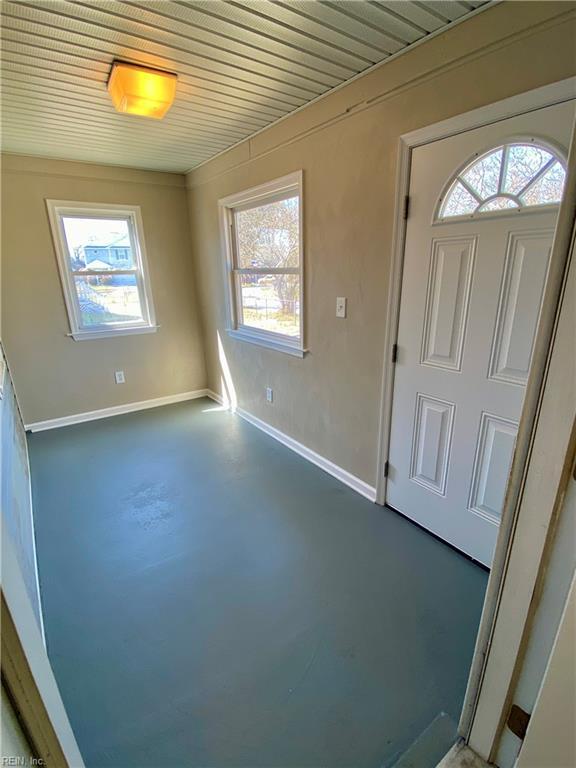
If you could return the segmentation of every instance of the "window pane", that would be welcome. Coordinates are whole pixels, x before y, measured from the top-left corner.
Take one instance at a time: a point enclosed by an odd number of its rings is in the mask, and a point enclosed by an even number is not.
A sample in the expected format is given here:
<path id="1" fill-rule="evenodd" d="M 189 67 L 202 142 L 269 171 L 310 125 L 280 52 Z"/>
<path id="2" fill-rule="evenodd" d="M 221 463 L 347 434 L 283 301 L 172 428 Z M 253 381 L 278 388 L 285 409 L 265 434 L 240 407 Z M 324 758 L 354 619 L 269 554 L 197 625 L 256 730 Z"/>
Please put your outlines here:
<path id="1" fill-rule="evenodd" d="M 68 247 L 68 253 L 71 268 L 76 271 L 84 269 L 98 270 L 131 269 L 135 267 L 130 241 L 128 221 L 124 219 L 85 218 L 79 217 L 63 216 L 62 219 Z"/>
<path id="2" fill-rule="evenodd" d="M 237 266 L 241 268 L 268 268 L 299 267 L 299 197 L 295 197 L 240 211 L 234 213 L 238 252 L 237 257 L 238 261 Z"/>
<path id="3" fill-rule="evenodd" d="M 254 274 L 242 274 L 238 276 L 241 297 L 240 322 L 244 325 L 297 338 L 300 333 L 299 276 L 292 274 L 274 274 L 270 275 Z"/>
<path id="4" fill-rule="evenodd" d="M 123 323 L 141 322 L 143 317 L 135 275 L 121 275 L 79 276 L 75 275 L 74 280 L 81 313 L 81 324 L 85 327 L 107 324 L 112 325 Z"/>
<path id="5" fill-rule="evenodd" d="M 503 150 L 500 148 L 477 161 L 466 170 L 461 176 L 478 195 L 480 199 L 484 199 L 497 193 L 499 181 Z"/>
<path id="6" fill-rule="evenodd" d="M 510 209 L 514 208 L 518 208 L 518 204 L 512 199 L 505 197 L 497 197 L 487 202 L 481 206 L 480 211 L 484 212 L 495 211 Z"/>
<path id="7" fill-rule="evenodd" d="M 539 147 L 531 145 L 511 145 L 508 150 L 508 154 L 505 177 L 503 187 L 503 191 L 515 194 L 519 193 L 539 171 L 552 157 L 550 153 Z"/>
<path id="8" fill-rule="evenodd" d="M 443 205 L 442 210 L 440 214 L 441 218 L 471 214 L 475 211 L 478 205 L 478 201 L 472 196 L 460 182 L 456 182 L 449 192 Z"/>
<path id="9" fill-rule="evenodd" d="M 526 206 L 551 204 L 560 202 L 563 192 L 565 180 L 565 170 L 559 162 L 555 162 L 535 183 L 521 198 L 522 201 Z"/>

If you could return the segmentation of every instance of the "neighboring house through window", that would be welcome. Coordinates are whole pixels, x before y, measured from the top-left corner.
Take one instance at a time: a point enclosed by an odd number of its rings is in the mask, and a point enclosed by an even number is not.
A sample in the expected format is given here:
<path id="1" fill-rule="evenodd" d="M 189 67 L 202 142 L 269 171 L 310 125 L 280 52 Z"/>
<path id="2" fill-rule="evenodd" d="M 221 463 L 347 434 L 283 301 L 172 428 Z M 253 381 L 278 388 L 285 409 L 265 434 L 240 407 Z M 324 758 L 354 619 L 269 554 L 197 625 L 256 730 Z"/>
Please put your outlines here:
<path id="1" fill-rule="evenodd" d="M 226 258 L 228 323 L 228 331 L 233 337 L 299 356 L 304 354 L 302 211 L 302 172 L 298 172 L 223 199 L 219 201 Z"/>
<path id="2" fill-rule="evenodd" d="M 156 327 L 149 278 L 147 272 L 140 207 L 79 203 L 48 200 L 47 205 L 69 319 L 72 337 L 77 340 L 155 331 Z"/>

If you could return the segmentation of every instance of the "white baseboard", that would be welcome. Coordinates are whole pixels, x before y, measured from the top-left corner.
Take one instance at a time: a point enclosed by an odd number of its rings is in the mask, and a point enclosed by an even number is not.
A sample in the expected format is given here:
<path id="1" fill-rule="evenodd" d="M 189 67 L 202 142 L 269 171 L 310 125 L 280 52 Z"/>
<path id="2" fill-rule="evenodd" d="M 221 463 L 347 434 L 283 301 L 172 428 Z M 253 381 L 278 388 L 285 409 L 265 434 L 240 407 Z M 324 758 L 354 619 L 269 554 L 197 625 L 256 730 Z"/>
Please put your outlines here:
<path id="1" fill-rule="evenodd" d="M 33 423 L 24 426 L 27 431 L 36 432 L 110 417 L 131 412 L 143 410 L 203 397 L 210 396 L 208 389 L 201 389 L 142 401 L 129 403 L 121 405 L 62 417 Z"/>
<path id="2" fill-rule="evenodd" d="M 376 499 L 376 488 L 367 483 L 279 430 L 241 408 L 237 407 L 234 412 L 241 417 L 264 432 L 345 484 L 374 503 Z M 211 390 L 207 390 L 207 396 L 222 405 L 223 401 L 222 397 Z"/>
<path id="3" fill-rule="evenodd" d="M 110 417 L 126 413 L 138 411 L 202 397 L 208 397 L 223 405 L 222 397 L 213 391 L 206 389 L 193 391 L 91 411 L 33 423 L 25 425 L 27 431 L 35 432 L 57 428 Z M 336 478 L 371 501 L 376 501 L 376 492 L 375 488 L 289 436 L 239 407 L 234 410 L 238 415 L 267 434 Z"/>

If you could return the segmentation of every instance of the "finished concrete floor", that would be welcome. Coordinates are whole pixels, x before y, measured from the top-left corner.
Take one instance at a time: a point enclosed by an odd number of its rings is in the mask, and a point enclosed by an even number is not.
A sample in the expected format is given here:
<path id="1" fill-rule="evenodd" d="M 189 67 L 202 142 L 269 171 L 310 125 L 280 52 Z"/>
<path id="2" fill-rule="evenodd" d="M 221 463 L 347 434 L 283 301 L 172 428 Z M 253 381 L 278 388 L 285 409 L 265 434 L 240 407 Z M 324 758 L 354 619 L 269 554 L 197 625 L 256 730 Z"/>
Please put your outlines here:
<path id="1" fill-rule="evenodd" d="M 210 400 L 200 400 L 29 435 L 40 579 L 49 655 L 87 768 L 381 768 L 391 765 L 443 711 L 458 721 L 487 579 L 485 571 L 394 512 L 376 506 L 236 416 L 220 410 Z"/>

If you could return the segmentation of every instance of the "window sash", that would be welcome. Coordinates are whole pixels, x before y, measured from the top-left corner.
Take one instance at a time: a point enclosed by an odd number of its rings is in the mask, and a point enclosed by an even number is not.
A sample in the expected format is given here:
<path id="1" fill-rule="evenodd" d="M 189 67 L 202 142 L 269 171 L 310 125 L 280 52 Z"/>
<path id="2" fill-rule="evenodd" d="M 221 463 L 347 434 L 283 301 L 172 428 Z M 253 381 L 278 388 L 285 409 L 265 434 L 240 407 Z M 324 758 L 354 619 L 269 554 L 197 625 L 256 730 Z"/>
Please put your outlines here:
<path id="1" fill-rule="evenodd" d="M 298 197 L 300 203 L 300 189 L 296 186 L 291 186 L 275 193 L 263 194 L 252 198 L 243 203 L 236 204 L 229 207 L 233 214 L 242 212 L 256 208 L 265 206 L 291 198 Z"/>
<path id="2" fill-rule="evenodd" d="M 150 318 L 148 317 L 143 276 L 139 270 L 134 269 L 132 270 L 112 270 L 90 271 L 70 271 L 73 287 L 73 298 L 78 316 L 77 324 L 80 331 L 90 331 L 107 330 L 112 331 L 116 328 L 147 327 L 151 325 Z M 142 319 L 131 319 L 123 321 L 109 321 L 104 323 L 87 325 L 82 320 L 82 312 L 80 307 L 79 296 L 76 284 L 74 277 L 88 277 L 92 276 L 101 277 L 112 275 L 120 275 L 127 274 L 136 276 L 136 285 Z"/>
<path id="3" fill-rule="evenodd" d="M 232 275 L 234 286 L 235 314 L 236 328 L 247 334 L 253 334 L 285 343 L 290 346 L 300 347 L 302 339 L 302 290 L 300 270 L 295 268 L 286 269 L 232 269 Z M 281 275 L 283 274 L 299 276 L 298 287 L 298 296 L 297 301 L 299 309 L 298 317 L 299 325 L 299 331 L 297 336 L 277 331 L 273 331 L 251 324 L 244 323 L 244 302 L 242 296 L 242 287 L 240 277 L 244 275 Z"/>
<path id="4" fill-rule="evenodd" d="M 68 213 L 59 213 L 59 220 L 63 233 L 67 259 L 68 270 L 72 278 L 75 308 L 77 312 L 77 324 L 79 330 L 92 332 L 100 330 L 112 331 L 117 328 L 145 327 L 150 325 L 144 288 L 144 280 L 140 264 L 138 237 L 135 237 L 133 216 L 129 215 L 116 215 L 111 217 L 100 214 L 87 217 L 82 214 L 72 215 Z M 116 220 L 126 222 L 134 266 L 132 269 L 117 269 L 113 268 L 97 270 L 73 270 L 69 267 L 71 256 L 64 228 L 63 219 L 65 218 L 90 218 L 96 221 L 106 218 L 112 218 Z M 140 311 L 142 316 L 140 320 L 134 318 L 122 321 L 111 321 L 89 325 L 84 322 L 77 286 L 74 276 L 87 277 L 94 276 L 101 277 L 112 274 L 119 275 L 135 275 Z"/>
<path id="5" fill-rule="evenodd" d="M 127 331 L 156 330 L 156 325 L 145 255 L 142 226 L 139 208 L 101 204 L 72 203 L 47 200 L 47 204 L 57 255 L 60 273 L 71 330 L 71 336 L 75 338 L 86 338 L 113 335 Z M 125 221 L 127 225 L 134 267 L 130 268 L 90 269 L 79 270 L 71 268 L 71 255 L 64 227 L 64 218 L 101 219 Z M 75 277 L 101 277 L 114 275 L 135 275 L 141 319 L 128 319 L 124 321 L 112 321 L 88 325 L 83 320 Z"/>
<path id="6" fill-rule="evenodd" d="M 291 274 L 300 275 L 300 267 L 272 268 L 258 268 L 254 267 L 246 268 L 240 268 L 235 267 L 231 270 L 235 274 Z"/>
<path id="7" fill-rule="evenodd" d="M 235 207 L 230 210 L 231 243 L 232 259 L 232 269 L 235 271 L 243 271 L 248 272 L 261 271 L 264 273 L 273 273 L 278 269 L 282 271 L 286 269 L 293 269 L 297 274 L 300 270 L 300 266 L 302 257 L 301 250 L 302 244 L 300 235 L 300 241 L 298 251 L 298 266 L 289 268 L 277 268 L 239 267 L 239 254 L 238 229 L 236 218 L 236 213 L 254 208 L 260 207 L 287 199 L 298 197 L 300 209 L 301 202 L 299 194 L 291 191 L 275 199 L 268 199 L 262 200 L 257 203 L 241 207 Z M 299 225 L 301 226 L 301 215 Z"/>
<path id="8" fill-rule="evenodd" d="M 226 302 L 229 334 L 237 338 L 301 357 L 305 354 L 304 345 L 304 273 L 302 172 L 298 171 L 289 175 L 264 184 L 258 187 L 221 199 L 219 203 L 224 249 L 224 262 L 227 279 Z M 298 197 L 299 235 L 298 265 L 294 267 L 239 267 L 238 250 L 236 213 L 270 204 L 294 197 Z M 242 322 L 242 300 L 240 288 L 240 279 L 242 275 L 298 275 L 299 332 L 297 336 L 262 329 Z"/>
<path id="9" fill-rule="evenodd" d="M 113 268 L 106 270 L 105 269 L 99 270 L 90 270 L 86 269 L 80 270 L 70 270 L 70 274 L 74 276 L 95 276 L 118 275 L 131 275 L 129 274 L 139 275 L 140 271 L 136 268 L 130 269 L 114 269 Z"/>

